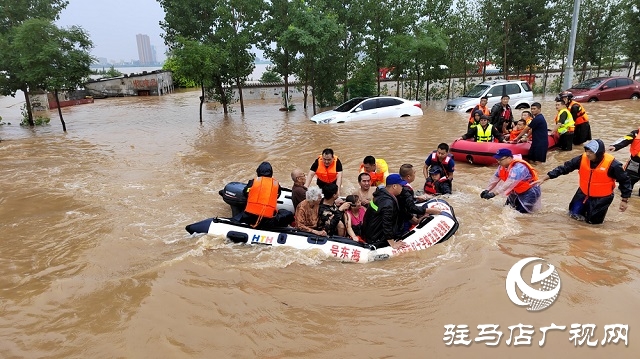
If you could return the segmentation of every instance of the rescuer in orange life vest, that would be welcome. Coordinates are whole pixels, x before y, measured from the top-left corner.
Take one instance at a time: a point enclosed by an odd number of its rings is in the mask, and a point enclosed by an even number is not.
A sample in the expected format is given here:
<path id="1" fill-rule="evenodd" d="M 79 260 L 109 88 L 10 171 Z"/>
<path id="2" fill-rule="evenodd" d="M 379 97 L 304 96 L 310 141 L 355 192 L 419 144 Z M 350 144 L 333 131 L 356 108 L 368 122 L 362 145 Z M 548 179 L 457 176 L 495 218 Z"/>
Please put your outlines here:
<path id="1" fill-rule="evenodd" d="M 609 151 L 617 151 L 629 145 L 630 145 L 630 158 L 624 166 L 626 172 L 630 179 L 631 185 L 632 188 L 640 179 L 640 127 L 637 129 L 632 131 L 628 134 L 614 143 L 609 147 Z M 640 189 L 639 194 L 640 196 Z"/>
<path id="2" fill-rule="evenodd" d="M 539 209 L 541 202 L 541 190 L 539 186 L 533 184 L 538 178 L 537 172 L 531 165 L 521 159 L 515 159 L 510 149 L 503 149 L 498 150 L 493 157 L 498 161 L 499 166 L 487 187 L 481 194 L 481 198 L 490 199 L 501 193 L 507 197 L 506 205 L 509 205 L 522 213 L 529 213 Z"/>
<path id="3" fill-rule="evenodd" d="M 631 196 L 632 189 L 628 175 L 624 170 L 621 163 L 615 159 L 612 155 L 605 153 L 605 146 L 601 139 L 588 141 L 584 146 L 585 153 L 568 161 L 549 172 L 535 183 L 540 184 L 544 181 L 579 170 L 579 187 L 569 205 L 569 212 L 572 218 L 585 221 L 590 224 L 599 224 L 603 222 L 609 207 L 613 201 L 614 195 L 615 182 L 618 182 L 622 198 L 619 208 L 622 212 L 627 209 L 629 197 Z"/>
<path id="4" fill-rule="evenodd" d="M 262 162 L 258 167 L 256 171 L 257 177 L 249 182 L 242 192 L 247 198 L 247 204 L 245 210 L 234 217 L 235 221 L 248 224 L 255 228 L 281 227 L 285 227 L 292 223 L 294 216 L 290 211 L 283 209 L 277 210 L 277 200 L 280 194 L 281 189 L 278 181 L 272 178 L 273 170 L 269 162 Z"/>

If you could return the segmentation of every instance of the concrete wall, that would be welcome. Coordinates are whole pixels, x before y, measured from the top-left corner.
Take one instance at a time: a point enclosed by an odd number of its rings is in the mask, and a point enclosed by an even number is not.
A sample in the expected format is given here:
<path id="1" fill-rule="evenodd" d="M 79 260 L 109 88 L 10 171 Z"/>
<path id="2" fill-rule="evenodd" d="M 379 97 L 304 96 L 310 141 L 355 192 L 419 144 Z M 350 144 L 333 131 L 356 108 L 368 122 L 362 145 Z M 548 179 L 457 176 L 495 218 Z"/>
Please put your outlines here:
<path id="1" fill-rule="evenodd" d="M 159 71 L 148 73 L 138 74 L 129 76 L 125 75 L 120 77 L 100 80 L 89 82 L 84 85 L 91 96 L 97 97 L 145 96 L 149 95 L 156 96 L 173 92 L 174 88 L 172 78 L 172 73 L 169 71 Z"/>

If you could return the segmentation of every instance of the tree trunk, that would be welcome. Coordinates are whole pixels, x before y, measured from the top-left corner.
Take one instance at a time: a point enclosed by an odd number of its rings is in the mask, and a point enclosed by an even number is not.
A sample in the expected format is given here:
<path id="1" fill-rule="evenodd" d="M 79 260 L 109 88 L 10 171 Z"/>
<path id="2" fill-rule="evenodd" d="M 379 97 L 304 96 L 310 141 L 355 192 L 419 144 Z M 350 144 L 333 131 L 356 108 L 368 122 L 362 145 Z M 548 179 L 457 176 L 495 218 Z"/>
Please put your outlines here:
<path id="1" fill-rule="evenodd" d="M 289 107 L 288 99 L 289 85 L 288 76 L 289 78 L 289 63 L 288 58 L 289 60 L 288 53 L 289 54 L 288 50 L 285 50 L 285 57 L 286 61 L 283 71 L 284 69 L 284 96 L 283 94 L 284 102 L 284 106 L 286 111 L 288 111 Z"/>
<path id="2" fill-rule="evenodd" d="M 29 126 L 30 126 L 34 127 L 35 125 L 33 118 L 32 110 L 31 106 L 29 93 L 27 88 L 23 88 L 22 90 L 25 96 L 27 115 L 27 119 Z"/>
<path id="3" fill-rule="evenodd" d="M 58 93 L 58 89 L 55 89 L 54 92 L 56 102 L 57 106 L 58 112 L 63 129 L 63 132 L 67 132 L 66 128 L 66 124 L 63 118 L 62 111 L 61 113 L 61 108 Z"/>
<path id="4" fill-rule="evenodd" d="M 313 113 L 315 116 L 316 112 L 316 108 L 315 89 L 315 77 L 314 72 L 315 68 L 313 62 L 311 65 L 311 75 L 310 75 L 312 83 L 312 103 Z"/>
<path id="5" fill-rule="evenodd" d="M 205 98 L 205 89 L 203 81 L 201 84 L 201 94 L 200 98 L 199 115 L 200 123 L 204 122 L 203 121 L 203 106 Z"/>
<path id="6" fill-rule="evenodd" d="M 243 91 L 239 76 L 238 78 L 237 76 L 236 81 L 237 85 L 239 94 L 239 97 L 241 109 L 241 113 L 242 113 L 246 112 L 244 110 L 243 95 Z"/>

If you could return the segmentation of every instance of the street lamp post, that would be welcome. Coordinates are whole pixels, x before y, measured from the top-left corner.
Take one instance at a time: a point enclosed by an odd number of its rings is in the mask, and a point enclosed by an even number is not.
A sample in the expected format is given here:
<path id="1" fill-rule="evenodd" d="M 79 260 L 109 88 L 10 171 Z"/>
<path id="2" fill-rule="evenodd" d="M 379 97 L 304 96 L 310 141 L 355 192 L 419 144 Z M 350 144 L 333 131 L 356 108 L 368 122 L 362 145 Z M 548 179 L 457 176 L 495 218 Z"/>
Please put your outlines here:
<path id="1" fill-rule="evenodd" d="M 574 0 L 574 5 L 572 21 L 571 27 L 570 40 L 568 52 L 567 65 L 565 69 L 565 73 L 563 85 L 563 90 L 569 89 L 571 87 L 573 76 L 573 67 L 575 47 L 579 12 L 581 0 Z"/>

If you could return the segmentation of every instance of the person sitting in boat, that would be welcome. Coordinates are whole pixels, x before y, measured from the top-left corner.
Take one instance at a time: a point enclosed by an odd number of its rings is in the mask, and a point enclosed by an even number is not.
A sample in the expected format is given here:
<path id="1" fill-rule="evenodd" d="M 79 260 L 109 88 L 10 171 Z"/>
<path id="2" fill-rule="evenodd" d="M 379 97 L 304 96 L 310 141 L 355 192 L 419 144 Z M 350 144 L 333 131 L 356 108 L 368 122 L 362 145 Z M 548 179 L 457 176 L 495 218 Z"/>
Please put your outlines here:
<path id="1" fill-rule="evenodd" d="M 350 208 L 350 203 L 344 202 L 337 206 L 336 201 L 338 198 L 338 188 L 336 184 L 328 184 L 322 189 L 323 199 L 320 203 L 319 208 L 318 220 L 320 227 L 329 235 L 334 235 L 345 236 L 346 230 L 342 219 L 346 210 Z"/>
<path id="2" fill-rule="evenodd" d="M 511 143 L 526 142 L 527 138 L 527 136 L 519 136 L 525 128 L 526 126 L 526 122 L 524 119 L 520 119 L 517 123 L 515 128 L 511 130 L 511 131 L 509 135 L 509 142 Z"/>
<path id="3" fill-rule="evenodd" d="M 377 159 L 374 157 L 369 155 L 364 158 L 362 163 L 360 167 L 360 173 L 368 173 L 371 177 L 371 186 L 377 187 L 385 184 L 386 177 L 389 175 L 388 166 L 385 160 L 379 158 Z"/>
<path id="4" fill-rule="evenodd" d="M 277 200 L 281 192 L 281 188 L 278 181 L 272 177 L 273 171 L 271 164 L 268 162 L 262 162 L 258 167 L 256 171 L 257 177 L 249 182 L 242 192 L 247 198 L 247 204 L 245 210 L 234 217 L 233 219 L 239 222 L 248 224 L 255 228 L 282 227 L 286 227 L 293 221 L 294 215 L 289 211 L 285 209 L 276 210 Z"/>
<path id="5" fill-rule="evenodd" d="M 432 198 L 438 195 L 447 194 L 452 194 L 450 183 L 445 175 L 444 171 L 441 166 L 433 165 L 429 170 L 429 176 L 426 180 L 424 187 L 424 191 L 427 198 Z"/>
<path id="6" fill-rule="evenodd" d="M 343 170 L 341 161 L 334 154 L 333 149 L 327 148 L 322 151 L 321 155 L 317 158 L 311 166 L 304 186 L 308 188 L 312 182 L 313 178 L 317 178 L 317 185 L 321 188 L 330 183 L 335 183 L 339 190 L 342 184 L 342 172 Z"/>
<path id="7" fill-rule="evenodd" d="M 362 237 L 368 243 L 378 248 L 390 246 L 395 249 L 399 249 L 407 246 L 400 238 L 403 226 L 403 222 L 400 216 L 398 201 L 396 198 L 402 192 L 403 186 L 408 183 L 403 180 L 399 174 L 391 174 L 386 178 L 386 187 L 379 187 L 375 193 L 373 199 L 365 213 L 362 230 Z"/>
<path id="8" fill-rule="evenodd" d="M 527 110 L 526 110 L 521 113 L 521 119 L 525 120 L 525 124 L 527 127 L 532 120 L 533 120 L 533 116 L 531 112 Z"/>
<path id="9" fill-rule="evenodd" d="M 344 223 L 346 230 L 348 236 L 355 241 L 364 242 L 361 238 L 361 234 L 362 224 L 366 210 L 362 205 L 359 196 L 356 194 L 346 196 L 346 202 L 350 204 L 349 210 L 345 211 L 344 219 Z"/>
<path id="10" fill-rule="evenodd" d="M 470 113 L 471 114 L 469 120 L 469 129 L 474 123 L 477 124 L 479 123 L 479 118 L 475 118 L 476 113 L 479 111 L 479 114 L 482 115 L 490 116 L 490 111 L 488 107 L 487 108 L 488 98 L 487 96 L 482 96 L 480 99 L 480 103 L 473 108 Z"/>
<path id="11" fill-rule="evenodd" d="M 358 175 L 358 180 L 359 188 L 357 192 L 362 205 L 366 207 L 370 204 L 369 203 L 373 198 L 373 194 L 377 188 L 371 185 L 371 178 L 368 172 L 363 172 Z"/>
<path id="12" fill-rule="evenodd" d="M 425 159 L 423 169 L 423 175 L 426 181 L 429 177 L 428 171 L 430 167 L 436 165 L 441 167 L 443 171 L 443 176 L 446 177 L 449 183 L 449 187 L 452 188 L 452 182 L 455 169 L 455 163 L 453 157 L 449 152 L 449 145 L 446 143 L 440 143 L 435 151 L 434 151 Z"/>
<path id="13" fill-rule="evenodd" d="M 427 195 L 416 197 L 413 189 L 410 184 L 415 180 L 415 170 L 411 164 L 404 164 L 400 167 L 399 174 L 401 178 L 405 183 L 402 186 L 402 190 L 400 194 L 396 196 L 398 201 L 400 215 L 404 223 L 403 228 L 404 232 L 408 231 L 412 225 L 418 224 L 421 219 L 425 216 L 435 214 L 440 214 L 440 210 L 433 208 L 427 208 L 416 205 L 415 201 L 427 201 Z"/>
<path id="14" fill-rule="evenodd" d="M 306 199 L 301 202 L 296 209 L 295 218 L 296 227 L 300 230 L 321 236 L 327 236 L 327 232 L 323 230 L 319 224 L 319 205 L 322 200 L 322 190 L 316 186 L 310 186 L 306 192 Z"/>
<path id="15" fill-rule="evenodd" d="M 523 160 L 514 158 L 513 153 L 508 149 L 504 148 L 498 150 L 493 157 L 497 160 L 499 166 L 490 181 L 487 187 L 481 194 L 481 198 L 490 199 L 496 196 L 496 194 L 503 194 L 508 198 L 505 204 L 509 205 L 522 213 L 530 213 L 540 208 L 541 200 L 541 190 L 539 186 L 533 183 L 538 180 L 537 172 L 530 164 Z"/>
<path id="16" fill-rule="evenodd" d="M 476 127 L 480 122 L 480 118 L 484 115 L 482 111 L 480 110 L 474 110 L 476 111 L 472 111 L 472 114 L 469 120 L 468 126 L 468 130 L 472 128 L 472 127 Z"/>
<path id="17" fill-rule="evenodd" d="M 306 181 L 306 175 L 301 169 L 295 168 L 291 173 L 291 177 L 293 181 L 293 185 L 291 189 L 292 195 L 291 194 L 292 203 L 294 207 L 294 212 L 297 207 L 299 203 L 303 201 L 306 197 L 306 193 L 307 189 L 304 185 Z"/>
<path id="18" fill-rule="evenodd" d="M 489 119 L 483 115 L 480 120 L 480 125 L 472 128 L 465 134 L 458 138 L 458 140 L 465 140 L 471 138 L 475 139 L 476 142 L 503 142 L 502 134 L 491 124 L 489 124 Z"/>

